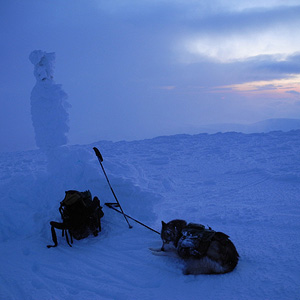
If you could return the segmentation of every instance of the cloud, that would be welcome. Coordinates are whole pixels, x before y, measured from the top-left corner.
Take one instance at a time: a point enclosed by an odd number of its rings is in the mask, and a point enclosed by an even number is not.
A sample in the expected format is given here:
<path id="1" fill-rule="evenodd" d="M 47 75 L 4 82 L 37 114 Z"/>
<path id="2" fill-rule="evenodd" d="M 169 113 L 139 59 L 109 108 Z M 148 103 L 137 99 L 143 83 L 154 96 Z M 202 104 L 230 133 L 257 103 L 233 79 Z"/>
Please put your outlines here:
<path id="1" fill-rule="evenodd" d="M 154 39 L 155 43 L 151 43 L 152 47 L 155 45 L 163 50 L 172 52 L 173 59 L 185 63 L 194 63 L 209 59 L 224 63 L 245 60 L 254 57 L 265 55 L 277 56 L 279 61 L 283 61 L 288 56 L 300 50 L 300 40 L 295 37 L 300 35 L 300 6 L 297 0 L 281 1 L 277 0 L 259 1 L 225 1 L 219 0 L 211 2 L 190 0 L 146 0 L 142 1 L 134 0 L 129 1 L 121 0 L 111 2 L 99 0 L 95 2 L 102 13 L 109 15 L 116 23 L 126 25 L 129 30 L 136 29 L 138 35 L 140 31 L 149 39 Z"/>
<path id="2" fill-rule="evenodd" d="M 257 68 L 261 70 L 268 70 L 276 74 L 299 74 L 300 72 L 300 56 L 299 52 L 293 55 L 288 56 L 283 60 L 276 60 L 276 57 L 271 57 L 260 60 L 258 64 L 257 63 Z M 299 51 L 300 50 L 300 46 L 298 50 Z"/>
<path id="3" fill-rule="evenodd" d="M 209 58 L 223 63 L 227 63 L 236 60 L 243 60 L 262 55 L 277 55 L 282 60 L 300 50 L 300 39 L 294 38 L 300 34 L 300 6 L 283 6 L 281 7 L 248 9 L 246 10 L 226 10 L 215 13 L 208 13 L 207 15 L 186 19 L 181 23 L 184 29 L 179 37 L 176 46 L 181 61 L 187 63 L 191 63 Z"/>
<path id="4" fill-rule="evenodd" d="M 175 89 L 177 87 L 175 86 L 162 86 L 158 88 L 162 90 L 166 90 L 170 91 Z"/>
<path id="5" fill-rule="evenodd" d="M 238 1 L 226 1 L 222 0 L 208 1 L 184 0 L 145 0 L 141 1 L 137 0 L 122 0 L 110 1 L 98 0 L 96 2 L 100 11 L 120 21 L 145 27 L 149 26 L 163 30 L 167 28 L 174 30 L 177 34 L 184 33 L 197 34 L 222 35 L 226 33 L 238 33 L 260 28 L 273 28 L 278 25 L 282 26 L 287 23 L 292 24 L 299 24 L 299 16 L 300 8 L 299 1 Z M 176 30 L 181 27 L 181 33 Z"/>
<path id="6" fill-rule="evenodd" d="M 219 87 L 215 92 L 221 92 L 226 93 L 226 92 L 239 94 L 242 95 L 246 95 L 247 97 L 258 98 L 278 99 L 295 98 L 293 97 L 287 97 L 287 94 L 290 94 L 291 96 L 300 95 L 300 75 L 296 75 L 285 78 L 270 80 L 265 80 L 248 82 Z"/>
<path id="7" fill-rule="evenodd" d="M 300 97 L 300 92 L 298 91 L 292 90 L 287 91 L 285 92 L 293 95 L 297 97 Z"/>

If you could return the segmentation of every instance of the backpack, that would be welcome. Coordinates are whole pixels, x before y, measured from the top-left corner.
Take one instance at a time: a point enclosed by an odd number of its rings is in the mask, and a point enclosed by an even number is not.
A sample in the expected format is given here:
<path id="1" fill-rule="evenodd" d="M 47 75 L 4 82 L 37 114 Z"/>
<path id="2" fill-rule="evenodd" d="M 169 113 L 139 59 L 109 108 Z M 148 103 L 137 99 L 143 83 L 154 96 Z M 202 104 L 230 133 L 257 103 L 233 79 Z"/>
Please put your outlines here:
<path id="1" fill-rule="evenodd" d="M 101 230 L 101 223 L 100 219 L 104 216 L 98 197 L 94 197 L 92 201 L 92 196 L 89 190 L 83 192 L 79 192 L 74 190 L 70 190 L 65 192 L 65 198 L 60 203 L 59 211 L 61 215 L 62 221 L 61 223 L 53 221 L 50 222 L 51 227 L 52 239 L 55 245 L 48 245 L 47 248 L 55 247 L 58 245 L 57 240 L 55 229 L 59 229 L 62 230 L 62 236 L 65 236 L 67 242 L 70 247 L 72 247 L 70 243 L 73 243 L 73 237 L 77 240 L 85 238 L 91 234 L 95 235 L 96 237 Z"/>
<path id="2" fill-rule="evenodd" d="M 182 235 L 178 243 L 177 251 L 180 257 L 185 258 L 192 257 L 196 258 L 200 258 L 206 255 L 207 250 L 211 242 L 214 238 L 217 233 L 210 228 L 205 228 L 205 226 L 201 224 L 189 223 L 181 232 Z"/>

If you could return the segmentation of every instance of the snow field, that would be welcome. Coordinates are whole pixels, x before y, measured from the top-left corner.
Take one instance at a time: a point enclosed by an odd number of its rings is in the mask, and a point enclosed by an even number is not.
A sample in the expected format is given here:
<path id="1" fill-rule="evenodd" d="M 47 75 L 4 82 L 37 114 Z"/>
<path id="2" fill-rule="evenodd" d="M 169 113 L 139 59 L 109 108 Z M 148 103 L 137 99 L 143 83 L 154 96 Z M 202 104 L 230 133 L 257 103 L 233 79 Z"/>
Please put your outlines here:
<path id="1" fill-rule="evenodd" d="M 1 169 L 0 178 L 1 195 L 0 208 L 0 299 L 145 299 L 300 299 L 299 219 L 300 165 L 300 131 L 274 132 L 266 134 L 244 134 L 234 133 L 166 136 L 148 140 L 112 143 L 103 141 L 83 146 L 65 146 L 49 152 L 33 151 L 0 154 Z M 116 194 L 125 212 L 159 231 L 160 222 L 180 218 L 210 226 L 229 235 L 236 246 L 241 257 L 237 268 L 231 273 L 223 275 L 182 276 L 182 262 L 177 258 L 152 256 L 148 247 L 160 247 L 161 243 L 159 235 L 131 221 L 133 228 L 129 230 L 123 216 L 105 207 L 101 235 L 74 242 L 71 249 L 58 232 L 59 246 L 49 250 L 45 246 L 51 242 L 49 220 L 60 220 L 58 207 L 66 189 L 89 190 L 100 198 L 101 204 L 114 200 L 93 150 L 94 146 L 98 147 L 104 158 L 103 164 Z"/>

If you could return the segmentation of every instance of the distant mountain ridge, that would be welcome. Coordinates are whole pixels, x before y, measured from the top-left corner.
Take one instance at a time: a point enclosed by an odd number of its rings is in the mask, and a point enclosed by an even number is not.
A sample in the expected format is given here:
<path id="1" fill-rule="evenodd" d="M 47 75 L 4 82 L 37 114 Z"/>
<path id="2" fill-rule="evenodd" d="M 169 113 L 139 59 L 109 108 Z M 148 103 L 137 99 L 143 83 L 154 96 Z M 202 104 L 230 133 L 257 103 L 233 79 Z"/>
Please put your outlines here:
<path id="1" fill-rule="evenodd" d="M 199 128 L 200 132 L 210 133 L 223 132 L 230 132 L 253 133 L 264 133 L 274 131 L 281 131 L 285 132 L 293 130 L 297 130 L 300 129 L 300 119 L 275 118 L 273 119 L 269 119 L 262 121 L 250 124 L 233 124 L 229 123 L 219 124 L 214 124 L 203 126 Z"/>

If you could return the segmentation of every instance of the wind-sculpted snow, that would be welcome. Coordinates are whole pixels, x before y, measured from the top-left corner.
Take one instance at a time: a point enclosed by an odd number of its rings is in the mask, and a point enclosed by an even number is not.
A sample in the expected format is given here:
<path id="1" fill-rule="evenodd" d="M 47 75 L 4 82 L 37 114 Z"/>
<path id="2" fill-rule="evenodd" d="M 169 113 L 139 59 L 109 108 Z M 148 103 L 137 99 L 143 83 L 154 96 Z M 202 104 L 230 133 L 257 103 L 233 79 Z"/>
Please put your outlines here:
<path id="1" fill-rule="evenodd" d="M 70 105 L 66 102 L 67 94 L 62 90 L 61 85 L 55 83 L 53 79 L 55 55 L 55 53 L 49 53 L 39 50 L 35 50 L 30 54 L 29 58 L 34 66 L 34 75 L 36 79 L 36 84 L 31 93 L 31 114 L 35 135 L 36 145 L 42 149 L 48 149 L 67 144 L 67 139 L 66 134 L 69 130 L 68 122 L 69 118 L 67 111 Z"/>
<path id="2" fill-rule="evenodd" d="M 166 136 L 148 140 L 115 143 L 102 141 L 90 145 L 57 147 L 50 152 L 34 151 L 10 153 L 0 153 L 1 170 L 0 177 L 1 194 L 0 209 L 0 299 L 149 299 L 291 299 L 300 299 L 300 261 L 299 257 L 300 239 L 300 206 L 299 202 L 300 186 L 300 131 L 247 134 L 234 133 Z M 206 275 L 186 276 L 181 273 L 182 263 L 179 259 L 153 256 L 147 248 L 161 246 L 160 236 L 130 220 L 134 228 L 130 229 L 121 215 L 105 207 L 101 235 L 74 242 L 72 249 L 60 235 L 58 248 L 47 249 L 46 245 L 51 242 L 49 220 L 60 220 L 58 208 L 66 190 L 71 189 L 83 190 L 88 189 L 100 198 L 101 204 L 114 200 L 93 150 L 94 146 L 98 147 L 104 158 L 103 164 L 116 194 L 125 213 L 160 231 L 160 222 L 180 218 L 210 226 L 215 230 L 224 232 L 230 236 L 240 254 L 239 264 L 233 272 L 225 275 L 210 276 Z"/>

